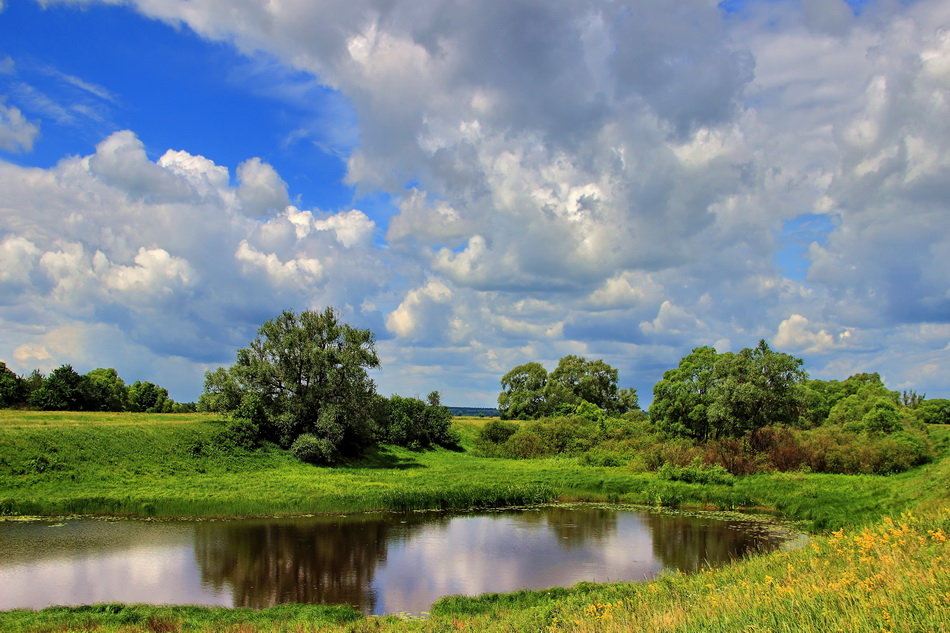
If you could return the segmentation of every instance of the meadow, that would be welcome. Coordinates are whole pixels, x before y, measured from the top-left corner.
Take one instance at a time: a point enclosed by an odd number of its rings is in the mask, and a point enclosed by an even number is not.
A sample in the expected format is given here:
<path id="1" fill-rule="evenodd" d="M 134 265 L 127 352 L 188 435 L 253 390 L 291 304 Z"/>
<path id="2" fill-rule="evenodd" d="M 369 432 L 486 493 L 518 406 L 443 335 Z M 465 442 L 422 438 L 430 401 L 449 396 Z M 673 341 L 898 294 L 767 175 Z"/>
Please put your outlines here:
<path id="1" fill-rule="evenodd" d="M 947 631 L 950 620 L 950 459 L 946 458 L 950 427 L 933 426 L 943 456 L 931 464 L 894 476 L 781 473 L 738 477 L 729 485 L 704 485 L 662 479 L 654 473 L 635 473 L 620 467 L 583 466 L 574 458 L 519 460 L 473 457 L 469 451 L 431 450 L 424 452 L 386 446 L 344 467 L 324 468 L 307 465 L 270 446 L 250 451 L 215 442 L 224 425 L 209 415 L 87 414 L 2 411 L 0 415 L 0 512 L 6 515 L 112 515 L 192 518 L 284 515 L 367 510 L 490 507 L 584 500 L 694 508 L 766 510 L 796 522 L 814 535 L 806 548 L 766 555 L 697 575 L 670 574 L 650 583 L 596 585 L 470 598 L 448 597 L 435 604 L 428 618 L 364 618 L 351 609 L 292 605 L 259 611 L 115 605 L 0 612 L 0 629 L 14 631 L 94 630 L 105 631 L 459 631 Z M 463 449 L 470 448 L 482 419 L 456 419 Z"/>

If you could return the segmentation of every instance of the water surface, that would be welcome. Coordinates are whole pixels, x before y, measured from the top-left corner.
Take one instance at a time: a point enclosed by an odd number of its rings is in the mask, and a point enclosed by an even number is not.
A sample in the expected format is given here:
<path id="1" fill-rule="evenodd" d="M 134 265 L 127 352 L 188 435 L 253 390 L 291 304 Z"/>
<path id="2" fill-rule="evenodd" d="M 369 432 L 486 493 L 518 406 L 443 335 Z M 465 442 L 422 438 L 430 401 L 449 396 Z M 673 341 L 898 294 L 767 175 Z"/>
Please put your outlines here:
<path id="1" fill-rule="evenodd" d="M 186 522 L 68 520 L 64 522 L 0 522 L 0 609 L 108 602 L 218 605 L 259 608 L 289 602 L 351 604 L 366 613 L 422 612 L 443 595 L 510 591 L 572 585 L 580 581 L 633 581 L 653 578 L 665 569 L 692 571 L 777 547 L 783 538 L 757 523 L 589 507 L 549 508 L 476 514 L 417 513 L 286 519 Z"/>

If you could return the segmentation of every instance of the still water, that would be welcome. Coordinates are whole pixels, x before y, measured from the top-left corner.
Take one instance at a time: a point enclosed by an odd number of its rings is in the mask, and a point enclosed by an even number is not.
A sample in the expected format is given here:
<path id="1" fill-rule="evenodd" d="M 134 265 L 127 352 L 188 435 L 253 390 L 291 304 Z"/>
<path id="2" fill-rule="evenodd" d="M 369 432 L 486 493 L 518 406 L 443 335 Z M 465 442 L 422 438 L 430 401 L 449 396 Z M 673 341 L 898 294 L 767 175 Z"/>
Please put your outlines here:
<path id="1" fill-rule="evenodd" d="M 477 514 L 412 513 L 311 518 L 197 522 L 158 522 L 71 520 L 63 522 L 0 522 L 0 609 L 108 602 L 220 605 L 261 608 L 287 602 L 351 604 L 366 613 L 422 612 L 444 594 L 475 594 L 572 585 L 580 581 L 632 581 L 653 578 L 666 568 L 692 571 L 777 547 L 783 538 L 755 523 L 590 507 L 550 508 Z"/>

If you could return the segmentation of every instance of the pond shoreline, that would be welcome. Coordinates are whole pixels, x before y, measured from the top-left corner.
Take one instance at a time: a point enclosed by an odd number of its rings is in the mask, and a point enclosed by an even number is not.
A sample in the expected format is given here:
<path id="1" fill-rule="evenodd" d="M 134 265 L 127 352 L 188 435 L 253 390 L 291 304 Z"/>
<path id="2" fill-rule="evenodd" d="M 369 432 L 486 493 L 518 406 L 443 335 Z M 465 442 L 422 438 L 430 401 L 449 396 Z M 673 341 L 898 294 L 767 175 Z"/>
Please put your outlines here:
<path id="1" fill-rule="evenodd" d="M 680 512 L 614 504 L 574 503 L 462 512 L 363 513 L 355 515 L 197 522 L 86 519 L 21 521 L 0 526 L 0 604 L 4 608 L 41 608 L 50 604 L 85 604 L 105 601 L 177 604 L 187 600 L 208 607 L 266 608 L 285 603 L 342 603 L 357 607 L 366 614 L 419 613 L 447 595 L 518 591 L 571 586 L 578 582 L 643 582 L 670 571 L 690 573 L 780 548 L 798 534 L 768 518 L 729 513 Z M 78 582 L 80 578 L 97 578 L 95 583 Z M 33 583 L 43 589 L 26 590 Z"/>
<path id="2" fill-rule="evenodd" d="M 598 501 L 571 500 L 564 502 L 557 501 L 538 504 L 506 506 L 452 508 L 424 508 L 408 510 L 378 509 L 351 511 L 332 511 L 316 513 L 219 516 L 160 516 L 92 514 L 48 515 L 0 515 L 0 524 L 7 522 L 59 522 L 73 520 L 127 521 L 158 523 L 171 522 L 200 523 L 275 519 L 343 518 L 353 516 L 420 514 L 430 514 L 461 515 L 478 513 L 509 512 L 548 508 L 572 509 L 577 507 L 605 509 L 619 511 L 644 512 L 724 520 L 745 521 L 772 526 L 777 530 L 785 530 L 796 535 L 808 535 L 807 523 L 784 517 L 777 510 L 765 508 L 724 510 L 715 508 L 694 506 L 667 507 L 633 503 L 617 503 Z"/>

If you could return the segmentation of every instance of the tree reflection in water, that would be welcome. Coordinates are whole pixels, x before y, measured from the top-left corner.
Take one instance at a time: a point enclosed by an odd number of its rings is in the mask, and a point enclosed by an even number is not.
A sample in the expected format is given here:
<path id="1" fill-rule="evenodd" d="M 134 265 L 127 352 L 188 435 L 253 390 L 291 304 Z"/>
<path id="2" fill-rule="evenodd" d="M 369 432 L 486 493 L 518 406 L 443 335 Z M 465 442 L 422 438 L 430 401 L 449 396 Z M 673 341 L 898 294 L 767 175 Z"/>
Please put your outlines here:
<path id="1" fill-rule="evenodd" d="M 645 517 L 652 534 L 653 551 L 655 556 L 662 561 L 664 567 L 686 572 L 694 572 L 707 567 L 721 565 L 756 552 L 775 549 L 782 539 L 765 529 L 756 529 L 756 524 L 746 521 L 725 521 L 693 517 L 647 513 Z"/>
<path id="2" fill-rule="evenodd" d="M 423 524 L 431 525 L 436 519 L 430 515 L 408 515 L 396 521 L 378 516 L 343 517 L 323 520 L 274 520 L 255 522 L 230 522 L 199 524 L 196 532 L 195 553 L 203 582 L 219 590 L 228 586 L 233 596 L 234 606 L 260 608 L 285 603 L 342 603 L 352 605 L 366 612 L 372 612 L 376 598 L 370 586 L 377 566 L 386 559 L 388 542 L 407 538 Z"/>
<path id="3" fill-rule="evenodd" d="M 549 507 L 539 511 L 523 511 L 511 514 L 520 522 L 535 525 L 543 522 L 552 532 L 564 549 L 577 549 L 600 543 L 617 533 L 617 510 L 603 508 L 570 506 L 564 508 Z"/>
<path id="4" fill-rule="evenodd" d="M 757 550 L 774 548 L 782 540 L 750 523 L 661 514 L 624 512 L 604 508 L 575 506 L 479 515 L 457 515 L 433 513 L 390 514 L 349 517 L 202 523 L 195 526 L 195 554 L 203 587 L 231 594 L 234 606 L 260 608 L 285 603 L 346 603 L 366 613 L 425 610 L 432 601 L 447 593 L 477 593 L 573 584 L 581 580 L 636 580 L 655 576 L 664 567 L 689 572 L 730 561 Z"/>

